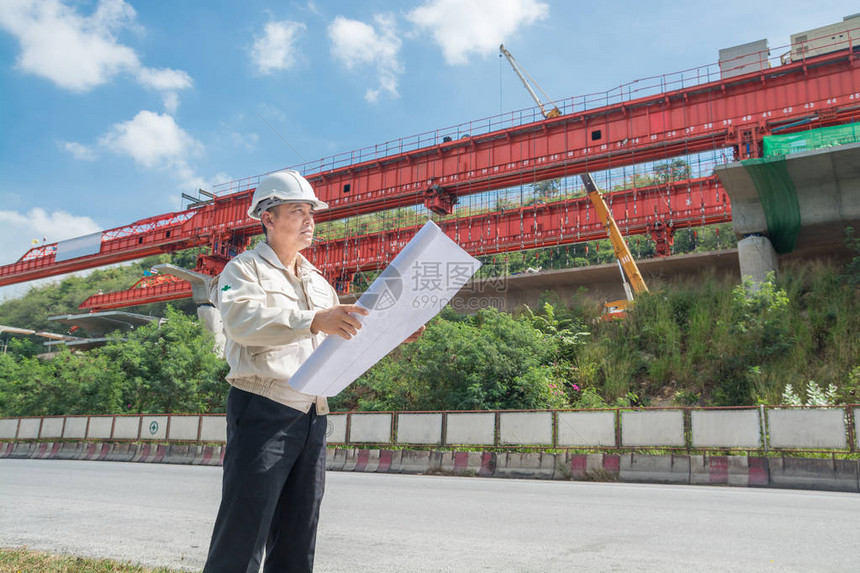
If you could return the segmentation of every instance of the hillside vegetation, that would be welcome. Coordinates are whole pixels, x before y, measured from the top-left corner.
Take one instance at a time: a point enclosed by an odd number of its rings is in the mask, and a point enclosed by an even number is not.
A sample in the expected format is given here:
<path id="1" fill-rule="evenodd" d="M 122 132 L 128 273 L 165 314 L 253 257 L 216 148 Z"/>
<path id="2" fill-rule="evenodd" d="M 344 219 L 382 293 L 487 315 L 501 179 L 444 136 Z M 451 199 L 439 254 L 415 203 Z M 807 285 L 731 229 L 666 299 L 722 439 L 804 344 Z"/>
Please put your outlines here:
<path id="1" fill-rule="evenodd" d="M 793 403 L 810 400 L 824 389 L 830 403 L 858 403 L 860 387 L 860 256 L 846 266 L 822 261 L 783 265 L 779 275 L 753 293 L 728 279 L 706 274 L 695 281 L 652 284 L 652 292 L 639 298 L 633 311 L 624 321 L 600 322 L 600 306 L 583 296 L 570 306 L 561 305 L 547 292 L 541 307 L 508 314 L 489 309 L 471 316 L 459 315 L 448 309 L 431 322 L 424 336 L 416 343 L 398 348 L 331 402 L 339 410 L 511 409 L 661 405 L 742 405 L 784 403 L 788 384 Z M 115 335 L 107 346 L 82 355 L 64 352 L 51 361 L 34 356 L 42 347 L 33 340 L 13 339 L 0 359 L 0 416 L 118 413 L 222 412 L 227 389 L 225 363 L 214 356 L 212 338 L 201 330 L 195 317 L 170 308 L 166 325 L 152 324 L 123 335 Z M 95 275 L 32 291 L 26 298 L 0 304 L 0 323 L 28 327 L 43 328 L 13 313 L 38 301 L 62 301 L 94 286 L 81 287 Z M 57 314 L 59 302 L 45 308 L 46 313 Z"/>
<path id="2" fill-rule="evenodd" d="M 855 279 L 838 266 L 821 262 L 793 265 L 784 269 L 779 278 L 763 284 L 758 292 L 749 295 L 743 286 L 712 276 L 695 282 L 659 284 L 636 302 L 635 310 L 623 321 L 600 322 L 598 305 L 585 300 L 569 309 L 552 304 L 550 294 L 541 310 L 526 309 L 516 317 L 490 309 L 468 317 L 445 313 L 435 320 L 420 342 L 399 348 L 334 400 L 341 409 L 382 410 L 470 409 L 676 405 L 726 406 L 782 403 L 787 383 L 803 398 L 810 389 L 832 386 L 834 403 L 857 403 L 860 389 L 860 298 Z"/>

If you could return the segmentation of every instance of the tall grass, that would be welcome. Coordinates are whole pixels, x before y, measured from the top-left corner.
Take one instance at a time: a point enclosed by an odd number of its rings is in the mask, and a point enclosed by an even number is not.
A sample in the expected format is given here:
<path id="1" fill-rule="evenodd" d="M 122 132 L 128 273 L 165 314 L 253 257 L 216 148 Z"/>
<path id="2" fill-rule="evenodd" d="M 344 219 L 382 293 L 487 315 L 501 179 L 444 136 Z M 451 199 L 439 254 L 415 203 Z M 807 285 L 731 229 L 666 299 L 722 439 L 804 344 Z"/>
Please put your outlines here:
<path id="1" fill-rule="evenodd" d="M 777 277 L 752 295 L 733 279 L 712 274 L 696 280 L 654 282 L 651 293 L 641 296 L 625 322 L 596 324 L 591 340 L 577 355 L 574 383 L 596 390 L 610 403 L 633 392 L 642 398 L 676 396 L 676 402 L 709 405 L 743 405 L 780 402 L 786 383 L 803 390 L 812 379 L 824 388 L 834 383 L 845 401 L 857 401 L 857 376 L 850 375 L 860 364 L 860 291 L 842 276 L 843 268 L 826 261 L 786 263 Z"/>

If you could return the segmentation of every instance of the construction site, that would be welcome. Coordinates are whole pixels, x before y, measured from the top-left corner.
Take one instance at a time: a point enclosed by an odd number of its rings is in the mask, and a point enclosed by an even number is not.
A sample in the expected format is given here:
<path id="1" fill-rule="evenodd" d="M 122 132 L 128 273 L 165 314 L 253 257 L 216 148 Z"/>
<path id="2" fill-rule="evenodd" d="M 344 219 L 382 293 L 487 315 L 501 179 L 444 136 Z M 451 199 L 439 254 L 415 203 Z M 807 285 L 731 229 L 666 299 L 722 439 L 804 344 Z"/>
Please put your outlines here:
<path id="1" fill-rule="evenodd" d="M 28 140 L 3 163 L 32 171 L 37 148 L 57 148 L 39 160 L 80 179 L 81 191 L 38 178 L 33 196 L 4 206 L 0 217 L 29 249 L 0 266 L 0 286 L 30 286 L 23 296 L 0 301 L 0 561 L 26 571 L 74 563 L 69 570 L 209 570 L 244 552 L 234 540 L 249 537 L 249 569 L 277 570 L 285 540 L 304 539 L 296 523 L 308 521 L 311 570 L 319 525 L 318 568 L 325 571 L 850 570 L 856 561 L 860 444 L 860 13 L 811 29 L 812 13 L 788 6 L 768 24 L 791 38 L 778 47 L 763 39 L 718 49 L 710 64 L 630 79 L 608 90 L 567 97 L 541 89 L 548 69 L 589 88 L 572 58 L 622 69 L 617 54 L 639 49 L 659 63 L 707 32 L 736 43 L 764 24 L 737 7 L 612 6 L 623 21 L 612 34 L 577 35 L 607 11 L 538 2 L 461 3 L 425 0 L 409 8 L 297 3 L 284 7 L 104 2 L 45 2 L 0 8 L 0 27 L 21 44 L 2 78 L 27 93 L 46 125 L 89 106 L 91 112 L 39 135 L 29 114 L 6 135 Z M 405 114 L 436 126 L 424 103 L 465 110 L 468 83 L 492 83 L 477 73 L 498 44 L 500 114 L 401 136 Z M 453 67 L 450 49 L 465 34 L 495 38 L 472 67 Z M 398 137 L 340 152 L 377 122 L 398 128 Z M 222 175 L 251 164 L 267 172 L 210 185 L 202 175 L 215 163 Z M 502 74 L 534 105 L 503 113 Z M 281 139 L 272 150 L 258 142 L 251 110 Z M 270 124 L 278 109 L 263 98 L 278 98 L 306 123 L 285 115 Z M 271 157 L 284 157 L 284 142 L 302 163 L 267 166 Z M 181 182 L 166 198 L 139 188 Z M 314 146 L 330 154 L 308 162 L 298 153 Z M 91 217 L 68 208 L 80 196 Z M 402 77 L 408 42 L 411 85 Z M 516 45 L 528 27 L 538 42 Z M 232 511 L 239 527 L 218 529 Z M 132 160 L 139 171 L 114 175 Z M 536 54 L 556 63 L 532 67 Z"/>
<path id="2" fill-rule="evenodd" d="M 294 167 L 304 174 L 331 208 L 318 216 L 317 240 L 307 256 L 344 295 L 353 292 L 355 275 L 382 269 L 428 217 L 436 221 L 452 239 L 473 255 L 507 260 L 526 250 L 575 245 L 607 237 L 607 230 L 579 178 L 590 173 L 622 235 L 629 240 L 642 236 L 652 239 L 658 258 L 672 254 L 673 234 L 680 229 L 732 222 L 740 243 L 742 274 L 756 273 L 744 267 L 750 236 L 766 239 L 769 254 L 749 264 L 773 264 L 776 256 L 812 249 L 838 248 L 841 237 L 826 232 L 858 222 L 857 191 L 851 184 L 858 103 L 856 18 L 832 26 L 793 35 L 787 51 L 769 49 L 766 40 L 721 50 L 719 64 L 634 81 L 607 92 L 549 101 L 536 98 L 537 107 L 491 117 L 350 151 Z M 185 196 L 187 210 L 158 215 L 92 235 L 35 247 L 11 264 L 0 267 L 1 286 L 192 248 L 206 248 L 193 271 L 204 276 L 216 276 L 228 259 L 247 248 L 259 228 L 244 212 L 260 176 L 253 176 Z M 125 291 L 94 295 L 80 310 L 94 312 L 192 296 L 191 282 L 161 277 L 145 278 Z M 515 71 L 528 83 L 508 52 Z"/>
<path id="3" fill-rule="evenodd" d="M 331 208 L 317 213 L 315 242 L 304 253 L 347 301 L 353 301 L 429 219 L 435 221 L 444 233 L 484 265 L 477 277 L 451 302 L 451 308 L 468 313 L 491 307 L 508 312 L 540 307 L 547 293 L 565 305 L 583 293 L 603 306 L 603 320 L 622 319 L 651 280 L 697 276 L 707 271 L 758 284 L 791 260 L 850 259 L 853 253 L 845 241 L 846 228 L 860 228 L 860 69 L 857 62 L 860 18 L 854 16 L 832 25 L 793 34 L 789 46 L 772 49 L 762 40 L 720 50 L 717 64 L 632 81 L 610 91 L 552 100 L 503 44 L 499 51 L 535 102 L 534 107 L 398 139 L 294 166 Z M 252 193 L 265 173 L 183 195 L 187 208 L 78 238 L 35 246 L 14 262 L 0 267 L 0 287 L 190 249 L 198 251 L 193 269 L 161 264 L 124 290 L 93 293 L 76 312 L 53 317 L 63 334 L 42 333 L 51 345 L 83 350 L 104 344 L 111 330 L 128 331 L 157 319 L 121 310 L 147 304 L 193 298 L 202 321 L 218 336 L 220 328 L 209 287 L 230 259 L 249 248 L 261 226 L 246 214 Z M 675 253 L 675 234 L 689 229 L 694 241 L 700 229 L 722 229 L 738 247 L 708 252 Z M 588 267 L 589 244 L 608 238 L 612 263 Z M 558 266 L 546 269 L 539 262 L 548 255 Z"/>

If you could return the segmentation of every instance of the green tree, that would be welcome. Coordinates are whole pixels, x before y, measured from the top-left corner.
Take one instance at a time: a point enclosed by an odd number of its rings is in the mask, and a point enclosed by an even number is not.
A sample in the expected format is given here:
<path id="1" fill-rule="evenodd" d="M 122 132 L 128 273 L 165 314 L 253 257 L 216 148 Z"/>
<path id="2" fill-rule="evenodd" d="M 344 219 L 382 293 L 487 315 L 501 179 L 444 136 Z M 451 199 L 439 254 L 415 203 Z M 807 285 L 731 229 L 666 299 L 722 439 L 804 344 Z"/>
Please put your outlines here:
<path id="1" fill-rule="evenodd" d="M 449 320 L 443 316 L 433 320 L 421 340 L 396 350 L 333 401 L 333 407 L 343 409 L 380 410 L 394 409 L 413 410 L 468 410 L 561 407 L 567 404 L 562 384 L 551 364 L 559 351 L 556 341 L 533 327 L 528 319 L 519 319 L 492 309 L 485 309 L 472 316 Z"/>
<path id="2" fill-rule="evenodd" d="M 189 413 L 223 411 L 227 388 L 224 378 L 227 370 L 226 363 L 215 355 L 213 336 L 201 328 L 197 320 L 168 307 L 164 324 L 152 323 L 127 334 L 114 333 L 111 342 L 96 352 L 118 366 L 123 375 L 122 400 L 130 412 L 165 413 L 178 412 Z"/>
<path id="3" fill-rule="evenodd" d="M 561 189 L 561 179 L 551 179 L 549 180 L 539 181 L 533 185 L 533 192 L 535 197 L 541 202 L 547 202 L 551 200 L 559 194 Z"/>
<path id="4" fill-rule="evenodd" d="M 660 183 L 665 183 L 685 180 L 691 178 L 691 168 L 688 162 L 682 158 L 677 158 L 668 161 L 655 164 L 653 169 L 655 182 Z"/>
<path id="5" fill-rule="evenodd" d="M 86 353 L 73 353 L 63 348 L 53 359 L 46 360 L 10 353 L 0 355 L 0 416 L 25 416 L 124 413 L 186 413 L 223 412 L 228 385 L 224 380 L 227 369 L 226 363 L 213 352 L 214 342 L 212 335 L 201 328 L 196 320 L 168 306 L 166 323 L 153 323 L 126 334 L 114 333 L 106 346 Z"/>

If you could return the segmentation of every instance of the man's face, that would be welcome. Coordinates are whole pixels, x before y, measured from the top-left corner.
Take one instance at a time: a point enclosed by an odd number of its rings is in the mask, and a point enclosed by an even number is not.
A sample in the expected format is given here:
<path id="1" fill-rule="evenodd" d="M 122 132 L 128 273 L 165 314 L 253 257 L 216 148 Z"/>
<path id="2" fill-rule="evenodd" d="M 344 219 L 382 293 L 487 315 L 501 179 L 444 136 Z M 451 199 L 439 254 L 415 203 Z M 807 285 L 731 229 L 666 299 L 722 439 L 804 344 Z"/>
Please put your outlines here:
<path id="1" fill-rule="evenodd" d="M 274 244 L 282 244 L 298 251 L 311 246 L 315 226 L 314 222 L 312 205 L 304 203 L 284 203 L 276 206 L 261 215 L 262 222 L 266 225 L 270 242 Z"/>

